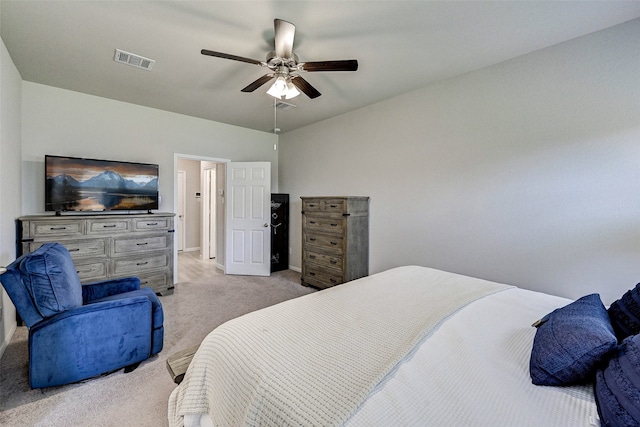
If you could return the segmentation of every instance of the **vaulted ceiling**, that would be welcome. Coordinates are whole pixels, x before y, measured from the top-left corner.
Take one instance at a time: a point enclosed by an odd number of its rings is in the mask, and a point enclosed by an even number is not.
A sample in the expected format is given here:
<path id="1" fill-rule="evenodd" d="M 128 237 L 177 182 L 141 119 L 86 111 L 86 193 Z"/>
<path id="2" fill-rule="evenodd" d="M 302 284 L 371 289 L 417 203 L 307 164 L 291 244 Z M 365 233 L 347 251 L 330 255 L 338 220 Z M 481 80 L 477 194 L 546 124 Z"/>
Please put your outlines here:
<path id="1" fill-rule="evenodd" d="M 296 25 L 294 51 L 302 61 L 357 59 L 360 67 L 356 72 L 306 73 L 303 77 L 323 94 L 312 100 L 303 94 L 287 102 L 297 107 L 278 112 L 278 127 L 285 132 L 453 77 L 640 17 L 640 2 L 631 1 L 222 1 L 25 1 L 0 0 L 0 34 L 23 80 L 268 132 L 274 128 L 273 98 L 266 94 L 269 83 L 249 94 L 239 91 L 268 71 L 264 67 L 200 54 L 202 48 L 264 61 L 274 42 L 273 18 L 285 19 Z M 114 62 L 115 48 L 155 60 L 151 72 Z"/>

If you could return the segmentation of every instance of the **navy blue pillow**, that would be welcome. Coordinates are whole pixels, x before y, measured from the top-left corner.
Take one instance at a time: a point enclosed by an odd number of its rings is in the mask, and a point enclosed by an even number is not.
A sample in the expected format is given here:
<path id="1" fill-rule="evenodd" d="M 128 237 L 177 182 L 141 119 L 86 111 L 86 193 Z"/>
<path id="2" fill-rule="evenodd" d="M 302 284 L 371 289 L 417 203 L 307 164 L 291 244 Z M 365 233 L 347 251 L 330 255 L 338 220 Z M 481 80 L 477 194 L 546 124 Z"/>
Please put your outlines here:
<path id="1" fill-rule="evenodd" d="M 618 300 L 611 304 L 608 310 L 611 322 L 617 337 L 621 341 L 627 337 L 632 335 L 636 335 L 640 333 L 640 283 L 635 288 L 628 291 Z"/>
<path id="2" fill-rule="evenodd" d="M 530 373 L 533 383 L 537 385 L 558 386 L 568 385 L 592 381 L 597 367 L 617 346 L 617 339 L 612 328 L 607 311 L 602 303 L 599 294 L 592 294 L 583 297 L 564 307 L 555 310 L 536 323 L 537 329 L 533 345 L 530 361 Z"/>
<path id="3" fill-rule="evenodd" d="M 608 362 L 606 367 L 597 371 L 596 376 L 595 390 L 596 400 L 602 426 L 635 426 L 640 425 L 640 385 L 640 335 L 626 338 Z"/>

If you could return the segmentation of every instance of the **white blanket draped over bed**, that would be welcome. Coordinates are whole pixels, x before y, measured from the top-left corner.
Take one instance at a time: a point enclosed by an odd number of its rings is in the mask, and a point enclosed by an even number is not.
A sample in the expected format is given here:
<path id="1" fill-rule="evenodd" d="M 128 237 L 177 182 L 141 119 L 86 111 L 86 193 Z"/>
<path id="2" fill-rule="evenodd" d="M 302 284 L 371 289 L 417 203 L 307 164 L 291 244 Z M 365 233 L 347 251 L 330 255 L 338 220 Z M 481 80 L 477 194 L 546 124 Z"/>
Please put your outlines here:
<path id="1" fill-rule="evenodd" d="M 169 420 L 171 426 L 183 426 L 185 415 L 197 415 L 188 419 L 199 420 L 198 414 L 207 414 L 216 426 L 248 425 L 275 426 L 293 425 L 318 426 L 341 425 L 351 417 L 381 381 L 427 336 L 445 319 L 472 301 L 509 288 L 505 285 L 421 267 L 409 266 L 394 269 L 289 301 L 246 315 L 223 324 L 206 337 L 195 356 L 181 385 L 172 393 L 169 403 Z"/>

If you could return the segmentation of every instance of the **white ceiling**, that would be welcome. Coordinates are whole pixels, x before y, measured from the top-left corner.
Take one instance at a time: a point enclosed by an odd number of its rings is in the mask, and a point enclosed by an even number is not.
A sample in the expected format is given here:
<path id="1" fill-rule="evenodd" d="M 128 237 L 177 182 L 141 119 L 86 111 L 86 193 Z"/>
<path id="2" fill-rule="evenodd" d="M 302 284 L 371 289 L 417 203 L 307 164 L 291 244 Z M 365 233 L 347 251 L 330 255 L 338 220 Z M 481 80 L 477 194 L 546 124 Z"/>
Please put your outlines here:
<path id="1" fill-rule="evenodd" d="M 200 55 L 202 48 L 260 60 L 273 48 L 273 18 L 280 18 L 296 24 L 294 50 L 302 61 L 358 59 L 360 68 L 355 72 L 308 73 L 303 77 L 323 94 L 312 101 L 303 94 L 291 101 L 298 108 L 278 112 L 278 127 L 285 132 L 455 76 L 498 63 L 549 46 L 640 17 L 640 1 L 630 1 L 318 1 L 20 1 L 0 0 L 0 34 L 15 64 L 24 80 L 263 131 L 272 131 L 274 126 L 273 99 L 266 94 L 267 84 L 252 93 L 243 93 L 239 90 L 266 73 L 266 69 L 255 65 Z M 156 60 L 151 72 L 116 63 L 113 59 L 116 48 Z"/>

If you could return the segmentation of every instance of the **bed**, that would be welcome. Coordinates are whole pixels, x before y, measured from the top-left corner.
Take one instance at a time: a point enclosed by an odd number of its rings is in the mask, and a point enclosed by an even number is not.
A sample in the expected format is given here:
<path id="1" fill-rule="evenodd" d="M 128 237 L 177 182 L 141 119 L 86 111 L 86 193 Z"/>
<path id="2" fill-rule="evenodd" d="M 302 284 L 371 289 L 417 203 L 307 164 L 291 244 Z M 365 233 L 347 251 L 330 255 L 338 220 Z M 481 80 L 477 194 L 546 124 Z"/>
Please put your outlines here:
<path id="1" fill-rule="evenodd" d="M 294 426 L 412 426 L 416 425 L 479 426 L 600 426 L 593 383 L 556 387 L 533 385 L 530 373 L 530 360 L 536 329 L 531 325 L 534 321 L 572 302 L 567 299 L 425 267 L 406 266 L 392 269 L 251 313 L 223 324 L 208 335 L 195 354 L 183 381 L 169 397 L 168 417 L 170 426 L 233 426 L 237 425 Z"/>

